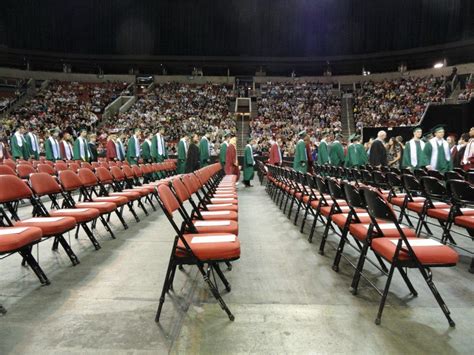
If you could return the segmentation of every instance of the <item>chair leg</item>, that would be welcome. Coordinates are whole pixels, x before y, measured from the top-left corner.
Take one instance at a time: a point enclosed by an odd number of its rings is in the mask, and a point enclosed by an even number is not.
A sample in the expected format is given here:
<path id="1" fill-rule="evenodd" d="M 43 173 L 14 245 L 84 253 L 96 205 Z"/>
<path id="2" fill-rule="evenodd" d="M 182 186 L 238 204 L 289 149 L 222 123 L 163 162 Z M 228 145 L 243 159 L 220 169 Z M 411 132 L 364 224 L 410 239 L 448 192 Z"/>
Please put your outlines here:
<path id="1" fill-rule="evenodd" d="M 99 218 L 101 222 L 106 230 L 111 236 L 112 239 L 116 239 L 116 238 L 112 230 L 106 220 L 103 216 L 102 214 Z M 96 219 L 94 222 L 96 223 Z"/>
<path id="2" fill-rule="evenodd" d="M 310 234 L 308 240 L 311 244 L 312 242 L 312 241 L 316 226 L 319 215 L 319 213 L 318 211 L 314 217 L 314 218 Z"/>
<path id="3" fill-rule="evenodd" d="M 146 199 L 151 206 L 154 212 L 155 210 L 156 212 L 156 208 L 155 205 L 154 205 L 152 200 L 149 194 L 148 196 L 147 194 Z"/>
<path id="4" fill-rule="evenodd" d="M 380 303 L 378 312 L 377 317 L 375 321 L 375 324 L 379 325 L 381 324 L 381 320 L 382 314 L 383 311 L 390 286 L 391 281 L 395 267 L 395 263 L 392 263 L 390 269 L 387 279 L 385 287 Z"/>
<path id="5" fill-rule="evenodd" d="M 128 226 L 123 217 L 122 210 L 123 212 L 123 208 L 122 206 L 120 210 L 115 210 L 115 212 L 116 214 L 123 226 L 125 230 L 128 229 Z M 110 216 L 109 214 L 109 218 L 110 220 Z"/>
<path id="6" fill-rule="evenodd" d="M 347 233 L 345 229 L 342 233 L 341 238 L 339 242 L 334 260 L 333 264 L 332 269 L 337 272 L 339 271 L 339 266 L 340 260 L 342 256 L 342 252 L 343 252 L 346 241 Z"/>
<path id="7" fill-rule="evenodd" d="M 45 285 L 49 285 L 51 283 L 50 282 L 46 275 L 31 253 L 30 248 L 28 247 L 19 251 L 19 253 L 26 261 L 29 266 L 33 271 L 38 278 L 41 284 Z"/>
<path id="8" fill-rule="evenodd" d="M 166 293 L 169 288 L 170 277 L 174 264 L 173 260 L 170 260 L 164 281 L 162 292 L 160 297 L 159 304 L 155 318 L 155 322 L 159 322 L 160 317 L 165 298 Z"/>
<path id="9" fill-rule="evenodd" d="M 300 233 L 303 233 L 305 225 L 309 211 L 309 205 L 307 205 L 305 211 L 304 218 L 303 216 L 302 224 L 300 229 Z"/>
<path id="10" fill-rule="evenodd" d="M 301 209 L 302 203 L 301 201 L 297 201 L 298 206 L 297 209 L 295 216 L 294 223 L 292 224 L 297 225 L 298 217 L 299 219 L 299 214 Z"/>
<path id="11" fill-rule="evenodd" d="M 81 225 L 96 250 L 102 249 L 99 243 L 90 229 L 86 223 L 82 223 Z"/>
<path id="12" fill-rule="evenodd" d="M 129 210 L 135 219 L 137 223 L 141 221 L 140 220 L 135 211 L 133 207 L 133 205 L 130 201 L 128 205 L 129 209 Z"/>
<path id="13" fill-rule="evenodd" d="M 329 216 L 326 223 L 325 229 L 323 233 L 320 245 L 319 252 L 320 255 L 324 255 L 324 250 L 330 227 L 331 227 L 331 220 Z"/>
<path id="14" fill-rule="evenodd" d="M 63 248 L 70 259 L 72 263 L 73 267 L 74 266 L 80 263 L 79 259 L 77 257 L 74 253 L 70 246 L 67 242 L 62 235 L 60 235 L 56 237 L 56 238 Z"/>
<path id="15" fill-rule="evenodd" d="M 397 268 L 401 275 L 407 285 L 408 288 L 414 297 L 417 297 L 418 295 L 418 294 L 408 277 L 408 276 L 401 266 L 397 266 Z"/>
<path id="16" fill-rule="evenodd" d="M 141 198 L 137 200 L 138 202 L 139 207 L 143 210 L 146 216 L 150 215 L 149 214 L 142 201 L 141 202 Z"/>
<path id="17" fill-rule="evenodd" d="M 55 237 L 53 242 L 52 249 L 54 251 L 56 251 L 58 248 L 59 242 L 58 237 Z"/>
<path id="18" fill-rule="evenodd" d="M 230 292 L 231 290 L 231 286 L 226 278 L 223 273 L 218 263 L 214 263 L 210 266 L 213 267 L 219 277 L 223 283 L 225 287 L 227 292 Z"/>
<path id="19" fill-rule="evenodd" d="M 359 258 L 353 278 L 351 285 L 351 290 L 352 294 L 356 295 L 357 294 L 357 290 L 361 275 L 369 246 L 370 245 L 366 242 L 365 242 L 361 251 L 361 254 Z"/>
<path id="20" fill-rule="evenodd" d="M 0 304 L 0 315 L 3 315 L 7 313 L 6 309 Z"/>
<path id="21" fill-rule="evenodd" d="M 291 217 L 294 205 L 296 198 L 295 196 L 292 196 L 291 201 L 291 203 L 289 207 L 288 215 L 288 219 L 292 220 L 291 219 Z"/>

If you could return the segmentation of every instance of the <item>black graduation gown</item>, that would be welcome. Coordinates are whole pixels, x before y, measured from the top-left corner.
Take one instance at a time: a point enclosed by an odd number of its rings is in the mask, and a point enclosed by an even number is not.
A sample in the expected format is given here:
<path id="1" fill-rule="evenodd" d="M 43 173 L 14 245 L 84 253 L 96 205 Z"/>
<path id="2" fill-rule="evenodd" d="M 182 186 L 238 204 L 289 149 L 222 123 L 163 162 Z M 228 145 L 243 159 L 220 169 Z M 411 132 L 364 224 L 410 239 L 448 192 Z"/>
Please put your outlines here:
<path id="1" fill-rule="evenodd" d="M 89 156 L 91 162 L 96 162 L 98 158 L 97 147 L 94 143 L 90 143 L 89 141 L 89 148 L 91 153 L 90 158 Z"/>
<path id="2" fill-rule="evenodd" d="M 186 162 L 185 169 L 185 173 L 191 173 L 200 168 L 200 150 L 198 146 L 194 143 L 191 143 L 188 149 Z"/>
<path id="3" fill-rule="evenodd" d="M 453 160 L 453 167 L 461 167 L 461 164 L 465 151 L 467 145 L 465 145 L 459 149 L 456 154 Z"/>
<path id="4" fill-rule="evenodd" d="M 380 166 L 378 165 L 386 166 L 387 164 L 387 154 L 386 149 L 383 143 L 379 140 L 374 140 L 374 141 L 371 146 L 370 150 L 369 159 L 369 163 L 373 166 Z"/>

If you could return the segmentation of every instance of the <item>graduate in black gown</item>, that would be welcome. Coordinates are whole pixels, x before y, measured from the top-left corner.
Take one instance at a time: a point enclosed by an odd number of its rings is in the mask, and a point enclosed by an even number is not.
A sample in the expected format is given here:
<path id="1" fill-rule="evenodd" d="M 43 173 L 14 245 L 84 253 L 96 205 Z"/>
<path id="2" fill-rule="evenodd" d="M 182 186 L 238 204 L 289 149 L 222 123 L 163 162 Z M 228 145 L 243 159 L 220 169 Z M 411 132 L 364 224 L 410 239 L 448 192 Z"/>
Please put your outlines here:
<path id="1" fill-rule="evenodd" d="M 198 134 L 194 134 L 191 138 L 191 142 L 188 149 L 185 168 L 185 173 L 191 173 L 200 168 L 200 150 L 198 145 L 199 143 L 199 139 L 200 139 Z"/>
<path id="2" fill-rule="evenodd" d="M 375 166 L 387 166 L 387 152 L 385 146 L 385 139 L 387 135 L 385 131 L 379 131 L 377 137 L 373 142 L 370 148 L 369 155 L 369 161 L 370 165 Z"/>

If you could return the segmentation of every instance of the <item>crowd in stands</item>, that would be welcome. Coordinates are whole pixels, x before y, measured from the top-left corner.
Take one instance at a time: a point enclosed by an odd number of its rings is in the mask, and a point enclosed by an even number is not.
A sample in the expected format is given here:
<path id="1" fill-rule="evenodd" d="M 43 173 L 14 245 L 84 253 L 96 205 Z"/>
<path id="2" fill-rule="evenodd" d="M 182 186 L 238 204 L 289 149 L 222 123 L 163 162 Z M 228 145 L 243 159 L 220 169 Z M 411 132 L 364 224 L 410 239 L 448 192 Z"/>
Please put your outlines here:
<path id="1" fill-rule="evenodd" d="M 324 131 L 329 130 L 334 133 L 341 131 L 341 109 L 340 96 L 332 92 L 333 85 L 307 82 L 283 83 L 269 83 L 261 86 L 261 96 L 257 99 L 258 116 L 250 122 L 251 136 L 256 141 L 260 151 L 267 152 L 270 140 L 279 135 L 285 143 L 281 153 L 286 156 L 293 155 L 298 132 L 305 130 L 315 139 Z"/>
<path id="2" fill-rule="evenodd" d="M 469 101 L 472 99 L 474 99 L 474 85 L 472 84 L 468 86 L 458 95 L 458 100 L 461 101 Z"/>
<path id="3" fill-rule="evenodd" d="M 410 126 L 416 124 L 420 119 L 427 105 L 431 102 L 442 102 L 444 95 L 444 78 L 430 76 L 422 78 L 414 78 L 387 80 L 380 82 L 369 81 L 362 83 L 360 89 L 356 90 L 354 97 L 354 122 L 358 122 L 358 129 L 363 126 L 376 127 L 383 127 Z"/>
<path id="4" fill-rule="evenodd" d="M 228 97 L 231 93 L 231 88 L 226 85 L 215 84 L 193 85 L 174 83 L 156 84 L 154 90 L 141 96 L 131 109 L 105 121 L 102 129 L 106 132 L 117 130 L 130 131 L 135 128 L 140 128 L 144 131 L 156 131 L 158 127 L 163 127 L 166 133 L 169 154 L 176 154 L 176 143 L 183 137 L 189 135 L 189 132 L 197 132 L 202 134 L 210 132 L 210 140 L 212 148 L 217 150 L 226 132 L 235 133 L 236 129 L 236 122 L 229 109 Z"/>

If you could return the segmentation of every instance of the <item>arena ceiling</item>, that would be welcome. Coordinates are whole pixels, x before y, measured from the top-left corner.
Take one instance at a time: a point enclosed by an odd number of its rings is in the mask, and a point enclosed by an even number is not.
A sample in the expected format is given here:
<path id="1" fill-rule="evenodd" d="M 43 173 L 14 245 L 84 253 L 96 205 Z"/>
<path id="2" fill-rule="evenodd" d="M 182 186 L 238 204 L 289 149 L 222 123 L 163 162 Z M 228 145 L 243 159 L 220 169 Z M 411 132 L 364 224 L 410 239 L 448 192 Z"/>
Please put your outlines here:
<path id="1" fill-rule="evenodd" d="M 127 72 L 132 66 L 143 72 L 160 72 L 164 66 L 170 74 L 187 72 L 194 66 L 204 67 L 205 74 L 225 74 L 228 68 L 235 74 L 252 74 L 260 65 L 267 73 L 288 74 L 292 69 L 302 74 L 321 74 L 330 65 L 333 74 L 359 73 L 363 65 L 372 71 L 394 71 L 402 61 L 410 68 L 428 67 L 435 61 L 447 58 L 449 64 L 472 61 L 474 57 L 474 3 L 469 0 L 230 0 L 223 1 L 149 0 L 90 0 L 72 1 L 50 0 L 4 0 L 0 12 L 0 64 L 21 67 L 28 62 L 36 69 L 62 69 L 62 64 L 67 62 L 77 71 L 95 71 L 99 66 L 106 72 Z"/>

